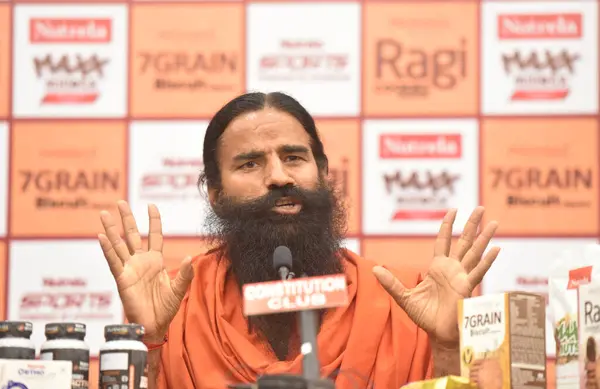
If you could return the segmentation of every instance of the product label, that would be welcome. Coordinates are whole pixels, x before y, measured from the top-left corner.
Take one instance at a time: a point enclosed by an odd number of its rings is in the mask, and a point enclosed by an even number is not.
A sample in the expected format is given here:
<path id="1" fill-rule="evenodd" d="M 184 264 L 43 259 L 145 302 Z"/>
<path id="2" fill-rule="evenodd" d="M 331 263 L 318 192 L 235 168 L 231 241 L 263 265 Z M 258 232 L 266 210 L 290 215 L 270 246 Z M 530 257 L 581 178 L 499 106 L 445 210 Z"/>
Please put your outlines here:
<path id="1" fill-rule="evenodd" d="M 556 323 L 555 336 L 557 347 L 557 364 L 566 364 L 576 360 L 578 356 L 578 325 L 576 316 L 571 314 L 567 314 Z"/>
<path id="2" fill-rule="evenodd" d="M 14 347 L 0 347 L 0 359 L 22 360 L 26 360 L 35 359 L 35 350 L 30 348 Z"/>
<path id="3" fill-rule="evenodd" d="M 578 299 L 579 321 L 579 335 L 580 343 L 579 350 L 581 350 L 579 357 L 579 374 L 581 378 L 580 385 L 580 389 L 600 389 L 600 360 L 599 356 L 600 334 L 600 285 L 591 284 L 580 287 Z"/>
<path id="4" fill-rule="evenodd" d="M 502 382 L 501 369 L 505 355 L 505 351 L 503 347 L 507 342 L 506 313 L 504 295 L 489 295 L 463 300 L 462 305 L 459 309 L 461 330 L 461 367 L 462 375 L 470 378 L 472 382 L 479 383 L 483 370 L 490 377 L 499 378 L 499 382 Z M 502 388 L 501 384 L 498 389 Z"/>
<path id="5" fill-rule="evenodd" d="M 545 311 L 545 300 L 542 296 L 526 294 L 513 293 L 509 295 L 510 361 L 511 366 L 510 381 L 513 388 L 546 388 L 547 380 L 546 376 L 545 333 L 546 324 Z"/>
<path id="6" fill-rule="evenodd" d="M 73 365 L 72 372 L 72 389 L 88 389 L 89 383 L 89 351 L 80 349 L 46 349 L 40 354 L 40 359 L 45 360 L 54 360 L 71 361 Z"/>
<path id="7" fill-rule="evenodd" d="M 99 389 L 111 389 L 115 388 L 138 389 L 147 389 L 148 385 L 147 352 L 136 350 L 109 350 L 100 352 L 100 366 Z"/>

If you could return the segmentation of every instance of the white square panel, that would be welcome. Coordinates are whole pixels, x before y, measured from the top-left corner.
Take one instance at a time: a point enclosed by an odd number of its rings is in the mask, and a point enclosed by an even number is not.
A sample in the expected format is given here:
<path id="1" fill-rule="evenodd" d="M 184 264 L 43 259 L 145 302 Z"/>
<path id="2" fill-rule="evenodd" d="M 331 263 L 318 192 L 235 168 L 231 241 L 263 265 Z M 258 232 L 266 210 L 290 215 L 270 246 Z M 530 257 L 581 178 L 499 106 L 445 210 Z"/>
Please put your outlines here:
<path id="1" fill-rule="evenodd" d="M 87 325 L 86 341 L 93 356 L 97 355 L 100 347 L 104 342 L 104 325 L 123 323 L 123 310 L 114 279 L 97 240 L 60 241 L 38 240 L 12 242 L 10 246 L 10 265 L 8 299 L 8 320 L 24 320 L 32 322 L 34 328 L 32 338 L 38 348 L 45 339 L 44 330 L 45 324 L 51 322 L 79 322 Z"/>
<path id="2" fill-rule="evenodd" d="M 313 115 L 324 116 L 353 116 L 358 114 L 360 109 L 361 17 L 360 3 L 325 3 L 311 2 L 306 4 L 290 3 L 279 4 L 271 3 L 252 3 L 247 6 L 247 89 L 251 91 L 271 92 L 278 91 L 288 93 L 301 102 Z"/>
<path id="3" fill-rule="evenodd" d="M 478 205 L 478 125 L 476 120 L 462 119 L 434 120 L 366 120 L 363 127 L 363 205 L 363 230 L 365 234 L 420 235 L 436 235 L 443 217 L 449 208 L 459 208 L 453 232 L 460 233 L 472 210 Z"/>
<path id="4" fill-rule="evenodd" d="M 127 54 L 128 48 L 127 5 L 31 5 L 16 5 L 14 12 L 14 38 L 15 52 L 13 60 L 14 75 L 13 114 L 18 117 L 122 117 L 126 115 L 127 101 Z"/>
<path id="5" fill-rule="evenodd" d="M 7 232 L 7 223 L 8 211 L 7 206 L 9 193 L 9 183 L 8 179 L 9 173 L 9 150 L 10 146 L 9 141 L 9 126 L 7 122 L 0 121 L 0 237 L 6 236 Z"/>
<path id="6" fill-rule="evenodd" d="M 129 181 L 129 201 L 141 233 L 146 235 L 149 227 L 147 212 L 148 204 L 154 203 L 160 211 L 165 235 L 186 236 L 194 236 L 201 235 L 208 202 L 206 196 L 202 196 L 197 186 L 198 177 L 203 168 L 202 155 L 204 136 L 208 121 L 133 121 L 130 126 Z"/>
<path id="7" fill-rule="evenodd" d="M 360 239 L 354 238 L 346 238 L 342 243 L 342 247 L 343 247 L 353 252 L 358 255 L 361 255 L 361 244 Z"/>
<path id="8" fill-rule="evenodd" d="M 501 251 L 498 257 L 486 275 L 482 283 L 482 293 L 487 294 L 514 291 L 522 291 L 541 294 L 548 297 L 548 277 L 551 266 L 563 250 L 572 250 L 583 249 L 586 245 L 598 243 L 596 239 L 533 239 L 529 238 L 515 239 L 503 239 L 499 238 L 493 240 L 489 245 L 501 247 Z M 546 352 L 548 356 L 554 356 L 556 349 L 552 321 L 547 314 L 546 327 Z"/>
<path id="9" fill-rule="evenodd" d="M 482 102 L 482 109 L 485 114 L 577 114 L 596 113 L 598 109 L 598 7 L 597 2 L 565 1 L 561 2 L 489 2 L 482 5 Z"/>

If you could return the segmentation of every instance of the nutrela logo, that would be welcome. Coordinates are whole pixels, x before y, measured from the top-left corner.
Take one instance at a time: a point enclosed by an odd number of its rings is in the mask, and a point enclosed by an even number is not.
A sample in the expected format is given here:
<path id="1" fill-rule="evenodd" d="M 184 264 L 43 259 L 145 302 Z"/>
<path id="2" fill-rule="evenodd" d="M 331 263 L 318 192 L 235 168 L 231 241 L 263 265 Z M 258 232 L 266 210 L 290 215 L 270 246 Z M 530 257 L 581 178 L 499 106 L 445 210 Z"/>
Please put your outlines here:
<path id="1" fill-rule="evenodd" d="M 569 273 L 569 279 L 567 289 L 577 289 L 581 285 L 589 284 L 592 280 L 591 281 L 592 273 L 592 266 L 589 266 L 570 270 Z"/>
<path id="2" fill-rule="evenodd" d="M 409 158 L 413 159 L 436 158 L 448 158 L 457 159 L 462 157 L 462 138 L 460 134 L 382 134 L 379 139 L 380 158 L 385 159 L 400 159 Z"/>
<path id="3" fill-rule="evenodd" d="M 558 14 L 510 14 L 498 15 L 498 38 L 503 39 L 574 39 L 582 37 L 582 15 L 578 13 L 560 13 Z"/>
<path id="4" fill-rule="evenodd" d="M 30 20 L 30 43 L 107 43 L 111 41 L 112 33 L 112 21 L 109 19 L 87 18 L 34 18 Z"/>

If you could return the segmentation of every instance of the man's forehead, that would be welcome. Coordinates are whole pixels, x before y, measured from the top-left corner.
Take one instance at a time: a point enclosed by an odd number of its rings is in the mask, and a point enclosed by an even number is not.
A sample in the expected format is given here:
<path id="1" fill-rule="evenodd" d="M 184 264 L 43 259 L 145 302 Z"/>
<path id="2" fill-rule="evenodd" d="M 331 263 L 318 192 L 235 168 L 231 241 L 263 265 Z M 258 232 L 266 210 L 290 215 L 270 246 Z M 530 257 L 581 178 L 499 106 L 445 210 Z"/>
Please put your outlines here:
<path id="1" fill-rule="evenodd" d="M 269 110 L 246 113 L 233 120 L 226 129 L 221 137 L 222 147 L 238 150 L 241 149 L 257 148 L 269 146 L 276 146 L 275 143 L 286 143 L 303 144 L 308 145 L 310 141 L 310 137 L 306 131 L 298 121 L 290 115 L 282 112 Z"/>

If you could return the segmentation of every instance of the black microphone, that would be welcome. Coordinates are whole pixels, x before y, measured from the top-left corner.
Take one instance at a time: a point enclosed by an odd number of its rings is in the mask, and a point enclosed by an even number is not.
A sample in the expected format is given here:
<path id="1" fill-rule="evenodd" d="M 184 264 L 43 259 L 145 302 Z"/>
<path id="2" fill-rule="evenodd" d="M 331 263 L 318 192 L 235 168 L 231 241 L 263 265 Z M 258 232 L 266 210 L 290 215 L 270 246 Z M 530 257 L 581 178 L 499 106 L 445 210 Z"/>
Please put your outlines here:
<path id="1" fill-rule="evenodd" d="M 320 378 L 320 365 L 318 359 L 317 337 L 318 327 L 317 325 L 318 319 L 314 310 L 300 310 L 298 313 L 298 322 L 301 338 L 301 352 L 303 355 L 303 378 L 310 380 L 316 380 Z M 293 259 L 292 254 L 289 248 L 285 246 L 278 246 L 275 250 L 273 256 L 273 265 L 275 269 L 279 274 L 282 280 L 288 280 L 295 276 L 290 270 L 293 264 Z"/>
<path id="2" fill-rule="evenodd" d="M 273 257 L 273 266 L 280 276 L 281 280 L 286 280 L 290 279 L 294 277 L 294 273 L 291 272 L 293 261 L 291 252 L 289 248 L 285 246 L 279 246 L 274 250 Z"/>

